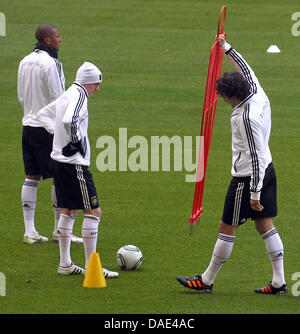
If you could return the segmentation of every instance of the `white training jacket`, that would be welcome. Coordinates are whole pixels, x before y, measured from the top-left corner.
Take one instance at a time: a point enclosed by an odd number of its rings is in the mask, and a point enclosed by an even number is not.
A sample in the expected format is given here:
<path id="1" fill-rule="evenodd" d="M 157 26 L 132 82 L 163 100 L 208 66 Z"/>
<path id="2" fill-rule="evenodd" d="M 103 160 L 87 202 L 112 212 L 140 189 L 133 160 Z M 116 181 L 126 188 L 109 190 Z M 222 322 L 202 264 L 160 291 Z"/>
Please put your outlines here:
<path id="1" fill-rule="evenodd" d="M 250 189 L 251 199 L 260 200 L 260 194 L 266 169 L 272 161 L 271 153 L 268 145 L 271 128 L 271 109 L 269 100 L 250 66 L 248 64 L 239 53 L 232 48 L 226 41 L 222 49 L 234 66 L 237 71 L 242 74 L 249 83 L 252 90 L 251 94 L 235 108 L 231 116 L 232 142 L 232 176 L 237 177 L 251 176 Z"/>
<path id="2" fill-rule="evenodd" d="M 50 56 L 46 51 L 40 50 L 36 50 L 23 58 L 19 65 L 18 72 L 18 84 L 17 89 L 19 101 L 24 110 L 24 115 L 22 121 L 23 126 L 41 127 L 42 126 L 36 115 L 39 110 L 58 98 L 65 91 L 65 79 L 61 63 L 56 59 Z"/>
<path id="3" fill-rule="evenodd" d="M 37 114 L 38 119 L 47 131 L 54 134 L 53 147 L 51 154 L 51 158 L 59 162 L 86 166 L 90 166 L 90 145 L 88 137 L 88 94 L 85 88 L 81 85 L 75 82 L 57 99 L 55 101 L 41 109 Z M 62 154 L 63 147 L 70 143 L 76 143 L 80 141 L 85 152 L 85 158 L 78 152 L 73 155 L 74 156 L 67 157 Z"/>

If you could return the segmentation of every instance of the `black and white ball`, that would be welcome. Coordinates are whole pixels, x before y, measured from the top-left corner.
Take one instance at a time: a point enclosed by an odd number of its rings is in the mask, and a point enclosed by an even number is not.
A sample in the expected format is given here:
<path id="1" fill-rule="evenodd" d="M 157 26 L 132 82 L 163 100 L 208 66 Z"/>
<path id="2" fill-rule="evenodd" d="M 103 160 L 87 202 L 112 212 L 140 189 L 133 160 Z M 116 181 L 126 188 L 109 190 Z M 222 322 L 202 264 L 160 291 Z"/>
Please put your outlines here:
<path id="1" fill-rule="evenodd" d="M 137 246 L 133 245 L 125 245 L 119 249 L 116 256 L 117 264 L 119 265 L 122 270 L 136 270 L 141 264 L 143 260 L 143 256 L 141 251 Z"/>

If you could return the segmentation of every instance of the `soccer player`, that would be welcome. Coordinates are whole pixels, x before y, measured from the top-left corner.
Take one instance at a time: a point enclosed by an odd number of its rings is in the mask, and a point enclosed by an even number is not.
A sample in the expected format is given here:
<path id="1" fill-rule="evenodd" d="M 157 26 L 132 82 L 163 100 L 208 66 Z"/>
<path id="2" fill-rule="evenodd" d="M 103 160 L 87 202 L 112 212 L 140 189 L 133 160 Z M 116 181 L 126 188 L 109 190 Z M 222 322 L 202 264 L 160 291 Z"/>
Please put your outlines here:
<path id="1" fill-rule="evenodd" d="M 39 111 L 39 116 L 48 127 L 54 114 L 55 116 L 53 147 L 51 157 L 54 161 L 54 178 L 59 206 L 62 208 L 58 226 L 58 234 L 60 253 L 60 261 L 58 270 L 58 274 L 65 275 L 71 275 L 84 274 L 89 262 L 90 254 L 96 252 L 97 241 L 98 237 L 98 225 L 100 220 L 101 212 L 99 205 L 97 193 L 91 174 L 88 169 L 90 162 L 90 145 L 88 137 L 88 99 L 98 91 L 102 80 L 102 72 L 93 64 L 85 61 L 79 68 L 77 72 L 75 81 L 66 92 L 61 95 L 57 100 Z M 72 234 L 75 217 L 77 216 L 78 210 L 83 210 L 84 214 L 82 226 L 82 233 L 85 255 L 85 269 L 73 264 L 71 259 L 70 248 Z M 119 274 L 103 268 L 104 276 L 108 278 L 114 277 L 118 277 Z M 50 121 L 46 121 L 47 113 Z"/>
<path id="2" fill-rule="evenodd" d="M 59 97 L 65 91 L 65 79 L 62 65 L 58 59 L 58 53 L 62 40 L 57 27 L 47 24 L 43 24 L 38 27 L 35 34 L 37 43 L 32 53 L 23 58 L 19 65 L 18 72 L 18 99 L 24 110 L 24 115 L 22 121 L 23 126 L 22 147 L 24 166 L 26 176 L 21 193 L 25 229 L 24 242 L 30 244 L 48 241 L 48 239 L 37 232 L 34 220 L 38 186 L 41 178 L 45 179 L 53 177 L 52 168 L 52 162 L 50 155 L 52 148 L 52 144 L 53 136 L 46 131 L 42 126 L 41 122 L 37 118 L 37 111 Z M 51 191 L 51 198 L 54 210 L 54 241 L 61 208 L 57 207 L 57 202 L 54 183 L 52 184 Z M 74 237 L 73 242 L 82 242 L 82 239 Z"/>
<path id="3" fill-rule="evenodd" d="M 269 100 L 251 68 L 241 55 L 226 42 L 222 34 L 218 39 L 218 45 L 225 53 L 234 66 L 237 72 L 225 73 L 217 80 L 216 88 L 219 95 L 234 108 L 231 118 L 232 140 L 232 180 L 229 186 L 225 201 L 222 219 L 219 225 L 219 235 L 214 248 L 210 263 L 203 274 L 192 277 L 177 276 L 177 280 L 186 287 L 204 292 L 211 292 L 216 277 L 219 271 L 231 254 L 233 247 L 238 227 L 244 223 L 250 217 L 254 222 L 257 230 L 263 238 L 273 268 L 273 277 L 271 282 L 262 288 L 255 289 L 255 293 L 268 294 L 286 294 L 288 290 L 284 277 L 283 250 L 283 243 L 273 223 L 273 219 L 277 214 L 276 183 L 276 176 L 268 143 L 271 129 L 271 110 Z"/>

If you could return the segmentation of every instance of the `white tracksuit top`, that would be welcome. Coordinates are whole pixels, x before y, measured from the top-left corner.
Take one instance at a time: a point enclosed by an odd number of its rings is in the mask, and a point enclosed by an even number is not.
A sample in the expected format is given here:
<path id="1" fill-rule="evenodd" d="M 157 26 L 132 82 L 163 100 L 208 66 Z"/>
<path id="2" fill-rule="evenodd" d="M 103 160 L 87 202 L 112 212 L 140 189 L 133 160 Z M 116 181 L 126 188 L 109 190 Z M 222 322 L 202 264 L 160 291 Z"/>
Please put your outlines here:
<path id="1" fill-rule="evenodd" d="M 259 200 L 266 168 L 272 161 L 271 153 L 268 145 L 271 128 L 271 109 L 269 100 L 251 68 L 239 53 L 234 50 L 226 41 L 222 48 L 234 66 L 236 70 L 244 76 L 251 86 L 252 90 L 251 94 L 235 108 L 231 116 L 232 144 L 232 165 L 231 174 L 235 177 L 240 177 L 251 176 L 250 187 L 251 199 Z"/>
<path id="2" fill-rule="evenodd" d="M 89 166 L 90 164 L 90 145 L 88 137 L 88 94 L 85 88 L 81 85 L 77 83 L 73 83 L 59 98 L 50 104 L 43 108 L 38 113 L 38 118 L 49 133 L 54 133 L 53 144 L 53 148 L 51 154 L 51 158 L 59 162 Z M 62 155 L 62 150 L 69 142 L 76 143 L 80 141 L 85 152 L 85 158 L 78 152 L 69 157 Z"/>
<path id="3" fill-rule="evenodd" d="M 17 89 L 19 101 L 24 110 L 24 115 L 22 121 L 23 126 L 41 127 L 42 125 L 37 118 L 37 112 L 42 108 L 58 98 L 65 91 L 65 79 L 61 63 L 56 59 L 50 56 L 46 51 L 40 50 L 36 50 L 31 53 L 22 59 L 19 65 L 18 72 L 18 84 Z"/>

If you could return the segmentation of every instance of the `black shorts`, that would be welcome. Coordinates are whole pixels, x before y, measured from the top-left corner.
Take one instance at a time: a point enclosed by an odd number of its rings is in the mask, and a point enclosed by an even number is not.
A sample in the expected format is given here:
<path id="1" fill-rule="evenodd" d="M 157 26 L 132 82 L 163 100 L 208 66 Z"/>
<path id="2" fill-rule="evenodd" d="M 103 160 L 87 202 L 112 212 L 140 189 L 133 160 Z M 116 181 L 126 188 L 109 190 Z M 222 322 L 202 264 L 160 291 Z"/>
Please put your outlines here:
<path id="1" fill-rule="evenodd" d="M 42 179 L 53 178 L 53 161 L 50 156 L 52 149 L 53 135 L 49 133 L 42 127 L 23 126 L 22 143 L 22 149 L 25 175 L 42 175 Z"/>
<path id="2" fill-rule="evenodd" d="M 97 192 L 92 178 L 92 174 L 88 170 L 88 166 L 77 165 L 65 163 L 61 163 L 53 160 L 54 166 L 54 180 L 58 204 L 58 207 L 62 208 L 66 208 L 72 210 L 91 210 L 99 207 Z"/>
<path id="3" fill-rule="evenodd" d="M 233 177 L 229 186 L 225 200 L 222 221 L 226 224 L 236 226 L 243 224 L 249 217 L 253 220 L 265 218 L 272 218 L 277 216 L 277 195 L 276 174 L 272 163 L 270 163 L 265 172 L 265 175 L 261 192 L 260 202 L 264 209 L 260 212 L 252 210 L 250 204 L 250 183 L 251 177 Z"/>

